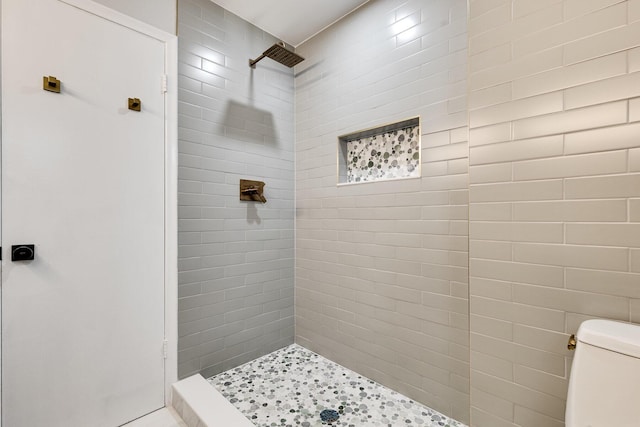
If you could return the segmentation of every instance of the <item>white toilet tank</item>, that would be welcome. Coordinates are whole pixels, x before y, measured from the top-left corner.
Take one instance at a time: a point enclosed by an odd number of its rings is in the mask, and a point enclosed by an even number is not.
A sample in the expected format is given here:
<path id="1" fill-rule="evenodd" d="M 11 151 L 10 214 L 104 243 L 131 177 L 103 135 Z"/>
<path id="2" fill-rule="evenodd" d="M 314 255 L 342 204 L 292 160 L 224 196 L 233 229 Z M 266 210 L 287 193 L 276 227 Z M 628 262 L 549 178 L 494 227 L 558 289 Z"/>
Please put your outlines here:
<path id="1" fill-rule="evenodd" d="M 589 320 L 582 323 L 577 334 L 577 345 L 570 376 L 566 413 L 566 427 L 640 427 L 640 326 L 606 320 Z"/>

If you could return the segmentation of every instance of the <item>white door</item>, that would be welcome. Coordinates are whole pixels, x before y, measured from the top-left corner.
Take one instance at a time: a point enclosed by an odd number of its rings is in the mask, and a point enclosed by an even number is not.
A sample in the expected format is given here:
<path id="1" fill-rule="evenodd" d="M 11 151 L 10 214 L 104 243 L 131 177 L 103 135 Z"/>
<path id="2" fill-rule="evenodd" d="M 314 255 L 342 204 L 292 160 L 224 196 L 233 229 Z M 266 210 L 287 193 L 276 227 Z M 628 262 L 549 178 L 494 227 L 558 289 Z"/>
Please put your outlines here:
<path id="1" fill-rule="evenodd" d="M 165 65 L 165 45 L 160 41 L 57 0 L 2 0 L 2 418 L 2 427 L 115 427 L 164 406 L 164 138 L 164 95 L 160 87 Z M 34 261 L 11 261 L 11 247 L 22 244 L 35 244 Z M 61 93 L 43 91 L 43 76 L 56 76 L 61 82 Z M 128 97 L 141 99 L 141 112 L 128 110 Z"/>

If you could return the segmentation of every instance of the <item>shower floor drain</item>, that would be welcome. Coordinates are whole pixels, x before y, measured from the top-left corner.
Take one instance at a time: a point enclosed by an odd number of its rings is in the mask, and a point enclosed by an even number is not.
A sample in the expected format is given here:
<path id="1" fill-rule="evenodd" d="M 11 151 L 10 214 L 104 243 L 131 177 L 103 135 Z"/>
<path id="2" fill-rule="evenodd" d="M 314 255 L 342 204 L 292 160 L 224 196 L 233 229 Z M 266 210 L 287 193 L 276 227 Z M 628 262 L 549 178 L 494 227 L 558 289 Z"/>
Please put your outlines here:
<path id="1" fill-rule="evenodd" d="M 323 422 L 333 422 L 338 420 L 339 418 L 339 414 L 337 411 L 333 410 L 325 409 L 320 413 L 320 417 Z"/>

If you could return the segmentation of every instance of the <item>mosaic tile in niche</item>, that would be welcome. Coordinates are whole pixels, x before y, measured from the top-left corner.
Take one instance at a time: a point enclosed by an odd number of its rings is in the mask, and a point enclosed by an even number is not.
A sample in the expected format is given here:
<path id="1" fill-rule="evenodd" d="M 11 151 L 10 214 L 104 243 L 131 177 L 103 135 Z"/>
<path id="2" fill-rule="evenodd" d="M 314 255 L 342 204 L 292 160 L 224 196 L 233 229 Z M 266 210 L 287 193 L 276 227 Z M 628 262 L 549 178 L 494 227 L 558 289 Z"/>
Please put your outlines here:
<path id="1" fill-rule="evenodd" d="M 249 419 L 258 427 L 290 426 L 315 427 L 325 426 L 344 427 L 387 427 L 408 426 L 431 427 L 465 427 L 464 425 L 387 388 L 355 373 L 304 348 L 294 344 L 241 366 L 209 378 L 209 382 L 214 386 Z M 325 410 L 338 412 L 339 417 L 336 421 L 323 420 L 321 415 Z"/>
<path id="2" fill-rule="evenodd" d="M 419 126 L 413 126 L 405 128 L 398 129 L 362 138 L 346 141 L 347 155 L 347 182 L 351 183 L 358 182 L 366 182 L 390 179 L 414 177 L 420 177 L 420 163 Z"/>

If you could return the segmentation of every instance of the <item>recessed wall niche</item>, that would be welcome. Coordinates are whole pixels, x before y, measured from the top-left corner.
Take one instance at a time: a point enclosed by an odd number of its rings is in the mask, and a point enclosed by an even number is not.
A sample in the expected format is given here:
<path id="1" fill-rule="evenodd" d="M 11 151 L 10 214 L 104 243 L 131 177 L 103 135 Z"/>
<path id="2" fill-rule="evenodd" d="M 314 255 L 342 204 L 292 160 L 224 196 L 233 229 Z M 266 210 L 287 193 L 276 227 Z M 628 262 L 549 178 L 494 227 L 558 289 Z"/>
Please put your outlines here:
<path id="1" fill-rule="evenodd" d="M 338 137 L 338 185 L 351 184 L 400 179 L 417 178 L 421 177 L 421 158 L 420 129 L 419 116 L 402 121 L 355 132 Z"/>

